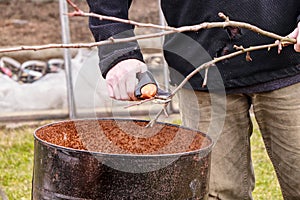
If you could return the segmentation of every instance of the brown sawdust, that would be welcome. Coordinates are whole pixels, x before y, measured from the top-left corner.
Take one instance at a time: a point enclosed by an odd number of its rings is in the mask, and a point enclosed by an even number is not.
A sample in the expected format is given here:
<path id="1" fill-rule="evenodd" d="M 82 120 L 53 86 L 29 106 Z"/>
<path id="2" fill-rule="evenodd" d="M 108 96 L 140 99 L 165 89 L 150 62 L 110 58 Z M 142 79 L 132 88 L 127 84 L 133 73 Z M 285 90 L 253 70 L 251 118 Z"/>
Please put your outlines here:
<path id="1" fill-rule="evenodd" d="M 52 124 L 41 128 L 36 132 L 36 136 L 43 141 L 60 146 L 80 150 L 86 150 L 96 152 L 119 154 L 167 154 L 188 152 L 198 150 L 208 146 L 210 142 L 206 137 L 194 131 L 164 124 L 155 124 L 155 126 L 151 128 L 146 128 L 147 122 L 142 121 L 96 120 L 80 120 L 78 121 L 68 121 Z"/>

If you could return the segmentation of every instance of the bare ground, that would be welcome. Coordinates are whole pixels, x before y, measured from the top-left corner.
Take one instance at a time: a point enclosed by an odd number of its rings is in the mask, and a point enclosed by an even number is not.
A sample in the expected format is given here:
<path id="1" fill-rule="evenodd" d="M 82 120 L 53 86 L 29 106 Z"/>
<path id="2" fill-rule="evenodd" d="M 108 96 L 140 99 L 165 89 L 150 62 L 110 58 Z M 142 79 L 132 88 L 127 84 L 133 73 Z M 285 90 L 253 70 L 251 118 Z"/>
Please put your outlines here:
<path id="1" fill-rule="evenodd" d="M 0 28 L 0 47 L 27 45 L 37 45 L 55 43 L 61 43 L 61 30 L 59 14 L 59 3 L 56 1 L 45 3 L 39 3 L 26 0 L 9 0 L 11 1 L 0 2 Z M 130 12 L 131 19 L 146 22 L 158 23 L 158 8 L 157 1 L 141 0 L 134 0 Z M 88 28 L 88 19 L 81 17 L 74 17 L 70 19 L 71 42 L 75 43 L 80 42 L 92 42 L 93 38 Z M 81 10 L 88 11 L 88 7 L 86 1 L 82 0 L 73 0 Z M 68 11 L 72 11 L 71 6 Z"/>

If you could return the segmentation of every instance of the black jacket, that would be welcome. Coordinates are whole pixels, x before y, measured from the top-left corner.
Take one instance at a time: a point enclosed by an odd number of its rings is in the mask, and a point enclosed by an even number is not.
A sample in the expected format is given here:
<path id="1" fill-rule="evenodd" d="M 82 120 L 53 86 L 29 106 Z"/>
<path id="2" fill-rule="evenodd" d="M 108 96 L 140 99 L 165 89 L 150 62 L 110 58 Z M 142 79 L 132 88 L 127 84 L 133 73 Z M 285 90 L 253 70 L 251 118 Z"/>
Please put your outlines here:
<path id="1" fill-rule="evenodd" d="M 265 30 L 284 36 L 288 34 L 294 30 L 298 21 L 300 21 L 300 0 L 252 0 L 228 1 L 230 0 L 216 1 L 190 0 L 162 0 L 161 5 L 167 22 L 169 26 L 176 27 L 198 24 L 204 22 L 209 22 L 224 21 L 218 17 L 218 13 L 222 12 L 232 20 L 246 22 L 257 26 Z M 229 28 L 224 29 L 220 28 L 202 30 L 197 32 L 186 32 L 183 34 L 178 34 L 168 35 L 165 40 L 164 49 L 165 58 L 170 68 L 171 81 L 175 84 L 179 84 L 185 76 L 191 72 L 194 68 L 211 59 L 234 51 L 232 45 L 241 45 L 246 48 L 250 46 L 273 43 L 274 39 L 263 36 L 249 30 Z M 209 71 L 208 82 L 213 87 L 218 87 L 224 84 L 227 90 L 237 88 L 250 87 L 268 83 L 273 83 L 263 90 L 269 90 L 268 88 L 278 80 L 284 80 L 295 77 L 293 82 L 300 82 L 299 76 L 300 66 L 300 54 L 295 52 L 292 45 L 285 48 L 279 56 L 276 49 L 255 51 L 251 53 L 252 62 L 246 61 L 245 55 L 238 56 L 228 60 L 218 63 L 217 68 L 213 68 Z M 109 69 L 122 60 L 129 58 L 143 59 L 136 42 L 131 42 L 127 43 L 102 46 L 99 48 L 100 68 L 104 78 Z M 101 21 L 95 18 L 90 18 L 90 28 L 94 36 L 96 41 L 104 40 L 112 36 L 116 38 L 128 37 L 133 35 L 133 26 L 109 21 Z M 91 12 L 128 19 L 128 12 L 131 2 L 130 0 L 87 0 Z M 197 90 L 206 90 L 201 87 L 203 80 L 201 73 L 193 77 L 190 81 L 191 86 Z M 287 85 L 283 83 L 279 87 Z"/>

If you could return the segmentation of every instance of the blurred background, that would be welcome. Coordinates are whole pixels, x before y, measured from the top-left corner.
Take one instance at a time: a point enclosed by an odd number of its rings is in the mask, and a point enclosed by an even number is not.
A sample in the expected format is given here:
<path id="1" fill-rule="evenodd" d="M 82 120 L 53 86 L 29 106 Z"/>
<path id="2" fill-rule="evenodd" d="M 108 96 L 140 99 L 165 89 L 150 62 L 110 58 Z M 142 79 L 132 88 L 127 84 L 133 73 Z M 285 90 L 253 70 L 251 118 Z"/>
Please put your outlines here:
<path id="1" fill-rule="evenodd" d="M 110 100 L 107 95 L 105 82 L 102 78 L 98 66 L 97 48 L 91 49 L 49 49 L 37 51 L 22 51 L 0 54 L 0 121 L 14 121 L 71 118 L 121 116 L 129 116 L 147 115 L 157 112 L 159 107 L 152 105 L 140 106 L 125 110 L 123 106 L 129 103 Z M 0 44 L 1 48 L 30 45 L 39 45 L 57 43 L 84 43 L 95 42 L 88 28 L 88 18 L 80 17 L 68 18 L 60 14 L 74 10 L 69 6 L 63 7 L 58 0 L 30 0 L 24 1 L 8 0 L 0 0 L 1 20 L 0 24 L 1 28 L 0 33 L 1 37 Z M 138 41 L 144 54 L 144 58 L 162 88 L 169 89 L 167 69 L 161 51 L 162 37 Z M 164 20 L 159 11 L 159 1 L 134 0 L 130 12 L 130 18 L 136 21 L 159 24 L 163 24 Z M 77 0 L 73 2 L 82 10 L 88 12 L 88 7 L 85 1 Z M 140 34 L 154 32 L 159 30 L 137 28 L 135 33 Z M 177 111 L 175 104 L 170 107 L 169 112 Z"/>

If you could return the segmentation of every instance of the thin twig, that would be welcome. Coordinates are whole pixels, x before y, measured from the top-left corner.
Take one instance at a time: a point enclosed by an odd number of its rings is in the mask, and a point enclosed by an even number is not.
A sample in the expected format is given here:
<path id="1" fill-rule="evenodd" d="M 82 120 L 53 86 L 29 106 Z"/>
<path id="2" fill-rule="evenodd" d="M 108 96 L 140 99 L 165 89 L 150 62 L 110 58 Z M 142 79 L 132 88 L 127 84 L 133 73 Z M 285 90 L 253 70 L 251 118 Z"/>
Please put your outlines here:
<path id="1" fill-rule="evenodd" d="M 172 92 L 170 96 L 167 98 L 172 99 L 179 90 L 183 88 L 183 87 L 189 80 L 192 77 L 196 74 L 200 72 L 201 70 L 206 69 L 206 70 L 210 67 L 221 61 L 226 60 L 231 58 L 248 52 L 265 49 L 268 49 L 279 46 L 275 43 L 273 44 L 263 45 L 252 47 L 246 48 L 242 48 L 239 51 L 231 53 L 227 55 L 216 58 L 203 64 L 198 67 L 187 76 L 185 78 Z M 147 127 L 152 127 L 157 121 L 160 116 L 165 110 L 168 105 L 169 105 L 170 101 L 164 104 L 163 107 L 155 117 L 148 123 Z"/>
<path id="2" fill-rule="evenodd" d="M 167 31 L 163 32 L 160 32 L 151 34 L 147 34 L 129 37 L 127 38 L 117 38 L 119 39 L 109 38 L 108 40 L 98 41 L 100 42 L 83 43 L 63 44 L 49 44 L 43 45 L 27 46 L 23 46 L 7 48 L 0 49 L 0 53 L 12 52 L 23 51 L 27 51 L 29 50 L 36 51 L 56 48 L 54 49 L 65 48 L 89 48 L 111 44 L 120 43 L 125 43 L 127 42 L 139 40 L 152 38 L 161 37 L 165 35 L 173 33 L 172 31 L 167 32 Z"/>
<path id="3" fill-rule="evenodd" d="M 202 86 L 203 87 L 207 86 L 208 76 L 208 69 L 210 68 L 206 68 L 205 70 L 205 74 Z"/>
<path id="4" fill-rule="evenodd" d="M 153 98 L 146 99 L 139 101 L 136 102 L 128 105 L 126 106 L 124 106 L 124 108 L 128 108 L 140 105 L 145 103 L 150 102 L 154 100 L 155 100 L 154 96 Z"/>
<path id="5" fill-rule="evenodd" d="M 123 19 L 115 17 L 102 15 L 94 13 L 88 13 L 81 11 L 75 11 L 68 14 L 68 15 L 72 17 L 72 16 L 91 17 L 97 18 L 102 21 L 102 20 L 106 20 L 111 21 L 123 23 L 133 25 L 137 27 L 151 28 L 163 30 L 178 32 L 177 28 L 166 26 L 158 25 L 150 23 L 144 23 L 133 21 L 134 20 Z"/>
<path id="6" fill-rule="evenodd" d="M 71 5 L 76 12 L 84 12 L 82 10 L 78 8 L 78 6 L 70 0 L 67 0 L 68 4 Z"/>
<path id="7" fill-rule="evenodd" d="M 188 80 L 196 74 L 200 72 L 201 70 L 206 69 L 212 66 L 221 61 L 226 60 L 239 55 L 243 54 L 247 52 L 265 49 L 269 49 L 275 47 L 276 47 L 279 45 L 274 43 L 275 44 L 271 44 L 256 46 L 247 48 L 231 53 L 220 57 L 214 58 L 214 59 L 203 64 L 198 67 L 194 70 L 187 76 L 185 78 L 172 92 L 170 97 L 173 97 L 188 81 Z"/>
<path id="8" fill-rule="evenodd" d="M 158 119 L 161 115 L 163 113 L 166 111 L 167 107 L 170 102 L 168 102 L 164 104 L 161 110 L 157 113 L 155 117 L 151 120 L 150 121 L 146 126 L 148 129 L 148 127 L 152 127 L 157 121 Z"/>

